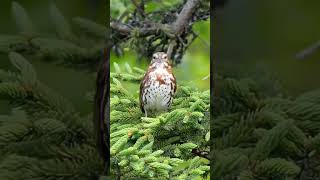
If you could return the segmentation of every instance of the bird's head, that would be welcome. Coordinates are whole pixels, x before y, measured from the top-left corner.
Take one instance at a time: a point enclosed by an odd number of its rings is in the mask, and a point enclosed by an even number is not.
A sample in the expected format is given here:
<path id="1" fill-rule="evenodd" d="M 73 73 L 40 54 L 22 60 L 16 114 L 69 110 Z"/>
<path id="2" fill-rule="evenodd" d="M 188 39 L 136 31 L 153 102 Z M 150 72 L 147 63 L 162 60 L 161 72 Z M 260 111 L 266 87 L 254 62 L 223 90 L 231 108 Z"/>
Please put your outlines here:
<path id="1" fill-rule="evenodd" d="M 158 68 L 160 67 L 165 68 L 169 66 L 170 65 L 168 57 L 166 53 L 162 52 L 157 52 L 153 54 L 151 62 L 151 66 L 154 67 Z"/>

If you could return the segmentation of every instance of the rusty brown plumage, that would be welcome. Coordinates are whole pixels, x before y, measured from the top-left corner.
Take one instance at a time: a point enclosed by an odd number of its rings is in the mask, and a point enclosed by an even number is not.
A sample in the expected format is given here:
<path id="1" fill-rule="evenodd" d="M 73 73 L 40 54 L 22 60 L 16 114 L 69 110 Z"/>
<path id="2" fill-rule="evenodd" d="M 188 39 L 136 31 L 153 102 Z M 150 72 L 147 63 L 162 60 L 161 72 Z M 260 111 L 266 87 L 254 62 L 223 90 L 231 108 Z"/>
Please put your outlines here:
<path id="1" fill-rule="evenodd" d="M 158 52 L 153 55 L 153 58 L 143 79 L 140 84 L 140 98 L 139 96 L 140 103 L 140 107 L 143 113 L 147 116 L 148 112 L 153 112 L 166 111 L 170 106 L 172 102 L 174 95 L 176 91 L 176 79 L 172 72 L 172 68 L 170 64 L 166 54 L 162 52 Z"/>

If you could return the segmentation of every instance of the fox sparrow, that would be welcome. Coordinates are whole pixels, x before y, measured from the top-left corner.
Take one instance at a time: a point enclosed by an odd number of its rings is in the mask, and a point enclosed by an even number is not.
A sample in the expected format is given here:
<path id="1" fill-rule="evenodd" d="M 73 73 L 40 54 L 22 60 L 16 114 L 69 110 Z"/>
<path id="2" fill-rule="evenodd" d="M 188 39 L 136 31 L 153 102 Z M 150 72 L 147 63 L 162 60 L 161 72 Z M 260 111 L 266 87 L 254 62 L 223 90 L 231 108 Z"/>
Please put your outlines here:
<path id="1" fill-rule="evenodd" d="M 171 104 L 173 99 L 173 97 L 176 91 L 176 79 L 173 74 L 171 64 L 170 64 L 166 53 L 162 52 L 158 52 L 153 54 L 153 58 L 143 79 L 140 85 L 140 106 L 143 113 L 144 111 L 146 118 L 149 112 L 152 113 L 167 111 Z"/>

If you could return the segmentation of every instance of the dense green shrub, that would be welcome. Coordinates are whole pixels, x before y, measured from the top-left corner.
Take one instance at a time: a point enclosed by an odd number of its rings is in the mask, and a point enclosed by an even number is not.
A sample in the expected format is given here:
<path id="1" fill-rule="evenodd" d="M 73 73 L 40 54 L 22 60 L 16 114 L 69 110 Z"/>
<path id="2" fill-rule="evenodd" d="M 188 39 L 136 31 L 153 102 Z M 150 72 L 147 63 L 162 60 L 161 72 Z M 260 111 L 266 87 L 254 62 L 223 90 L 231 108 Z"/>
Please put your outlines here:
<path id="1" fill-rule="evenodd" d="M 177 92 L 170 111 L 153 117 L 145 117 L 140 108 L 137 93 L 130 92 L 122 85 L 121 81 L 129 81 L 138 85 L 144 74 L 143 70 L 126 66 L 127 72 L 121 72 L 117 64 L 115 64 L 117 71 L 111 73 L 111 85 L 110 89 L 111 95 L 110 107 L 111 111 L 110 116 L 111 131 L 110 133 L 112 172 L 115 176 L 120 176 L 124 179 L 136 178 L 165 179 L 209 179 L 210 161 L 193 153 L 196 150 L 200 152 L 209 152 L 209 139 L 210 130 L 209 126 L 210 90 L 200 92 L 195 88 L 178 83 Z"/>

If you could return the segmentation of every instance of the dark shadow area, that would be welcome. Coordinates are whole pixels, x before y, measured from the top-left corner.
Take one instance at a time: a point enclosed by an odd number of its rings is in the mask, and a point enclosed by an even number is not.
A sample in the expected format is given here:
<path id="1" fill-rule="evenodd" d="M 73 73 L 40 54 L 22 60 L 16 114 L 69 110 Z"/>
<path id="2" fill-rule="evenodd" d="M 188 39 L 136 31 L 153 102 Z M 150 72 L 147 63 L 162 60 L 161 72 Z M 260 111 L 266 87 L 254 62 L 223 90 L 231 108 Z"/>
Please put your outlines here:
<path id="1" fill-rule="evenodd" d="M 108 16 L 107 2 L 100 1 L 78 0 L 65 1 L 61 0 L 51 1 L 47 0 L 41 1 L 12 1 L 8 0 L 0 2 L 0 19 L 2 23 L 0 33 L 0 149 L 1 156 L 0 163 L 0 179 L 97 179 L 104 171 L 102 161 L 96 147 L 95 134 L 92 121 L 93 117 L 93 108 L 95 89 L 96 72 L 103 58 L 103 50 L 105 46 L 107 31 L 106 20 Z"/>

